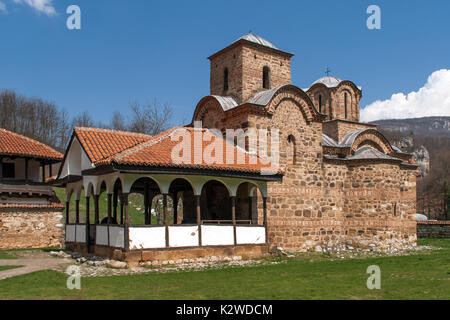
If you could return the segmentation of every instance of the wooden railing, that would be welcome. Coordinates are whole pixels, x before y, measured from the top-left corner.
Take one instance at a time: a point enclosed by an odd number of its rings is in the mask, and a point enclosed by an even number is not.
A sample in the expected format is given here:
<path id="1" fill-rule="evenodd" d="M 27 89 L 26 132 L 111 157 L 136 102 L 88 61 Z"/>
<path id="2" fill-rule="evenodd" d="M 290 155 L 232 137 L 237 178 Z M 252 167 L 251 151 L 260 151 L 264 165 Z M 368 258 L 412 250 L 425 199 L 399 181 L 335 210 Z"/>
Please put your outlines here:
<path id="1" fill-rule="evenodd" d="M 234 222 L 231 220 L 202 220 L 202 224 L 208 223 L 215 224 L 231 224 Z M 252 220 L 236 220 L 236 224 L 252 224 Z"/>

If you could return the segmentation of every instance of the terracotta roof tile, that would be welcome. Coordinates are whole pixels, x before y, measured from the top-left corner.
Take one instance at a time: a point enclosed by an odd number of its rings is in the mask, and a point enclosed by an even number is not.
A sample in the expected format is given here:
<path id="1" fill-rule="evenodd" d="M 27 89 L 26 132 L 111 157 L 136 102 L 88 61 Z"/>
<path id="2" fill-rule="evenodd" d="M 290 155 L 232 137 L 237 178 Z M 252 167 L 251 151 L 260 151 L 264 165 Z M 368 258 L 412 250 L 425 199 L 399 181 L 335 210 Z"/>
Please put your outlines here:
<path id="1" fill-rule="evenodd" d="M 187 127 L 176 127 L 135 146 L 124 150 L 105 159 L 95 162 L 95 166 L 113 163 L 127 165 L 165 167 L 191 168 L 221 170 L 248 172 L 259 172 L 270 169 L 270 164 L 255 155 L 235 146 L 220 136 L 216 136 L 209 129 L 199 129 Z M 184 134 L 191 139 L 191 154 L 187 158 L 191 160 L 185 163 L 178 163 L 172 159 L 172 151 L 175 146 L 181 142 Z M 204 155 L 206 148 L 217 141 L 215 140 L 220 138 L 223 146 L 222 155 L 218 157 L 220 163 L 211 163 L 212 161 L 205 161 L 202 156 L 201 161 L 195 161 L 194 151 Z M 202 140 L 202 144 L 194 143 L 194 132 L 211 135 L 211 141 L 206 141 Z M 233 153 L 234 157 L 233 163 L 227 164 L 227 150 Z M 237 158 L 242 157 L 242 163 L 238 163 Z M 282 173 L 280 169 L 275 173 Z"/>
<path id="2" fill-rule="evenodd" d="M 13 156 L 24 156 L 37 158 L 41 159 L 58 160 L 62 160 L 63 154 L 46 145 L 42 143 L 32 139 L 16 133 L 0 128 L 0 155 Z"/>
<path id="3" fill-rule="evenodd" d="M 75 127 L 74 131 L 86 153 L 92 162 L 96 162 L 109 157 L 115 154 L 139 144 L 152 139 L 152 136 L 145 134 L 105 129 L 81 127 Z"/>

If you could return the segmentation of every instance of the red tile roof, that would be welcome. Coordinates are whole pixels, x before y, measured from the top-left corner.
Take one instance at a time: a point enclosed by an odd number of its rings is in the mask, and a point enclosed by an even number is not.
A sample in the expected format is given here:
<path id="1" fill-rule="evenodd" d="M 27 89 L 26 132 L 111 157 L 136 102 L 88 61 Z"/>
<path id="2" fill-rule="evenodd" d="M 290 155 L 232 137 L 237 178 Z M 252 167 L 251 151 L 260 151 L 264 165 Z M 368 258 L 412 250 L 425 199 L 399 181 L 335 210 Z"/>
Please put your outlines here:
<path id="1" fill-rule="evenodd" d="M 176 127 L 154 137 L 146 135 L 110 130 L 87 128 L 75 128 L 78 137 L 82 136 L 81 143 L 93 162 L 96 166 L 112 164 L 138 166 L 184 168 L 218 170 L 260 173 L 264 170 L 269 170 L 271 166 L 260 158 L 230 143 L 220 136 L 216 136 L 209 129 L 200 129 L 189 127 Z M 184 134 L 191 139 L 190 159 L 189 163 L 176 163 L 172 157 L 172 151 L 174 147 L 184 140 Z M 194 153 L 204 155 L 205 151 L 217 139 L 221 139 L 223 148 L 222 153 L 218 158 L 220 163 L 211 163 L 202 157 L 201 161 L 195 161 Z M 201 138 L 202 143 L 194 143 L 194 132 L 199 134 L 210 135 L 210 141 L 205 141 Z M 231 164 L 227 164 L 227 149 L 234 154 L 234 160 Z M 240 164 L 236 159 L 244 159 Z M 276 173 L 282 173 L 278 169 Z"/>
<path id="2" fill-rule="evenodd" d="M 0 128 L 0 155 L 7 156 L 18 156 L 38 158 L 39 159 L 56 160 L 61 161 L 64 155 L 47 145 L 32 139 L 16 133 Z"/>
<path id="3" fill-rule="evenodd" d="M 93 163 L 109 157 L 117 153 L 141 143 L 152 139 L 152 136 L 144 134 L 113 130 L 106 129 L 79 127 L 75 127 L 74 131 L 89 158 Z"/>

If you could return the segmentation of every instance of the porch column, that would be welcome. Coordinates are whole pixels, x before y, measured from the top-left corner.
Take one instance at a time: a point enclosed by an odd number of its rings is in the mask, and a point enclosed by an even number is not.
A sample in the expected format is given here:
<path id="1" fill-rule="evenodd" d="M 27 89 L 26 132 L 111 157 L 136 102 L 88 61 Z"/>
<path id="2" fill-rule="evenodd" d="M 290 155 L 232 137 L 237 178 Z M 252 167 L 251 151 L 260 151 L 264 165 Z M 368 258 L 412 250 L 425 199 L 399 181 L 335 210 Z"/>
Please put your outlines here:
<path id="1" fill-rule="evenodd" d="M 4 158 L 0 157 L 0 179 L 4 178 L 3 177 L 3 159 Z"/>
<path id="2" fill-rule="evenodd" d="M 122 226 L 124 223 L 124 198 L 123 193 L 120 200 L 120 219 Z M 128 197 L 127 195 L 127 199 L 128 201 Z"/>
<path id="3" fill-rule="evenodd" d="M 178 220 L 177 218 L 178 214 L 178 198 L 177 196 L 178 192 L 175 192 L 173 195 L 173 224 L 176 225 Z"/>
<path id="4" fill-rule="evenodd" d="M 80 200 L 75 200 L 75 204 L 76 224 L 79 224 L 79 208 Z"/>
<path id="5" fill-rule="evenodd" d="M 254 223 L 253 212 L 253 198 L 254 197 L 250 196 L 248 198 L 248 211 L 249 209 L 248 213 L 249 219 L 251 222 L 252 225 Z"/>
<path id="6" fill-rule="evenodd" d="M 50 162 L 49 167 L 49 177 L 50 177 L 54 176 L 52 174 L 52 165 Z"/>
<path id="7" fill-rule="evenodd" d="M 144 211 L 145 225 L 151 224 L 149 222 L 149 204 L 148 206 L 149 198 L 149 190 L 148 183 L 146 183 L 144 189 Z"/>
<path id="8" fill-rule="evenodd" d="M 165 235 L 166 247 L 169 247 L 169 224 L 168 220 L 167 203 L 167 194 L 163 194 L 163 213 L 165 228 Z"/>
<path id="9" fill-rule="evenodd" d="M 108 216 L 107 221 L 107 230 L 108 248 L 110 245 L 110 226 L 112 217 L 112 194 L 107 193 L 107 211 Z"/>
<path id="10" fill-rule="evenodd" d="M 98 225 L 99 223 L 99 195 L 94 195 L 94 201 L 95 217 L 95 224 Z"/>
<path id="11" fill-rule="evenodd" d="M 202 226 L 201 217 L 201 204 L 200 206 L 201 200 L 201 196 L 199 195 L 194 195 L 195 203 L 195 207 L 197 220 L 198 230 L 198 238 L 200 248 L 202 245 L 202 235 L 201 224 Z"/>
<path id="12" fill-rule="evenodd" d="M 86 198 L 86 223 L 86 246 L 89 247 L 90 235 L 90 198 L 88 195 Z"/>
<path id="13" fill-rule="evenodd" d="M 118 192 L 114 191 L 113 198 L 113 217 L 116 222 L 117 223 L 118 223 L 117 216 L 118 197 L 117 193 Z"/>
<path id="14" fill-rule="evenodd" d="M 69 209 L 70 205 L 70 202 L 68 201 L 66 201 L 66 225 L 69 224 L 69 223 L 70 219 L 69 221 L 70 207 Z"/>
<path id="15" fill-rule="evenodd" d="M 234 241 L 234 245 L 237 245 L 237 241 L 236 224 L 236 198 L 235 196 L 231 196 L 231 211 L 232 215 L 233 231 Z"/>
<path id="16" fill-rule="evenodd" d="M 111 222 L 112 212 L 112 194 L 107 194 L 107 212 L 108 216 L 107 220 L 108 222 L 108 226 Z"/>
<path id="17" fill-rule="evenodd" d="M 267 216 L 267 197 L 263 197 L 263 215 L 265 231 L 266 243 L 268 243 L 268 233 Z"/>
<path id="18" fill-rule="evenodd" d="M 28 181 L 29 176 L 28 173 L 29 159 L 27 158 L 25 158 L 25 181 Z"/>
<path id="19" fill-rule="evenodd" d="M 43 162 L 41 162 L 41 176 L 42 174 L 41 181 L 43 183 L 45 183 L 45 163 Z"/>
<path id="20" fill-rule="evenodd" d="M 127 253 L 130 250 L 129 245 L 129 222 L 128 203 L 128 193 L 124 193 L 122 196 L 123 203 L 122 205 L 124 213 L 124 248 Z"/>

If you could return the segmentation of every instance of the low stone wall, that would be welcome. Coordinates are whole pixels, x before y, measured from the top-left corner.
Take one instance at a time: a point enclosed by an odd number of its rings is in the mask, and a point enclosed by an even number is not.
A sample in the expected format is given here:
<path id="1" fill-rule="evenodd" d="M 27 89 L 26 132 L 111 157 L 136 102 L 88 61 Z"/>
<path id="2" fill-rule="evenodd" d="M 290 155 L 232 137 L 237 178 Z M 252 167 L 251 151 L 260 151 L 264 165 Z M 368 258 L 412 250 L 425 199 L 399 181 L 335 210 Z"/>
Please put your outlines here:
<path id="1" fill-rule="evenodd" d="M 450 238 L 450 221 L 428 221 L 426 222 L 418 222 L 417 225 L 417 234 L 419 238 Z"/>
<path id="2" fill-rule="evenodd" d="M 0 208 L 0 249 L 21 249 L 32 248 L 55 247 L 62 247 L 64 242 L 64 222 L 62 209 L 48 208 Z"/>

